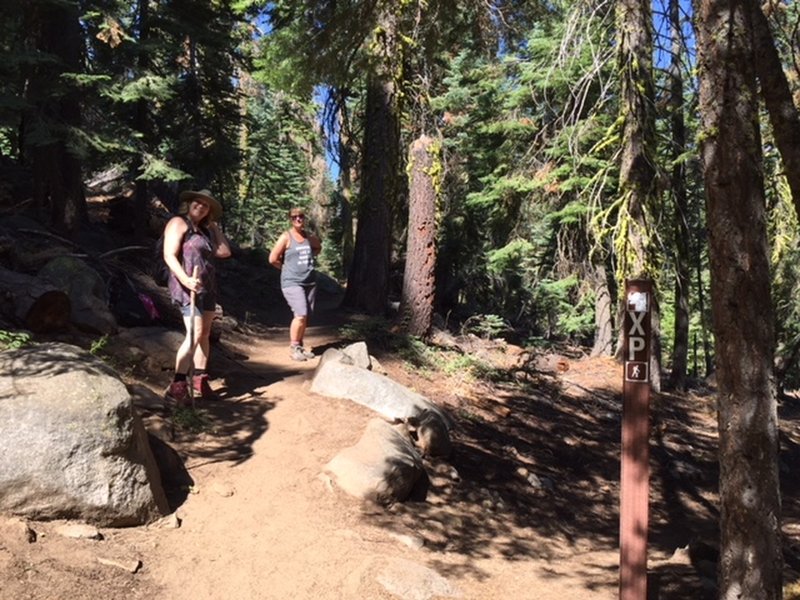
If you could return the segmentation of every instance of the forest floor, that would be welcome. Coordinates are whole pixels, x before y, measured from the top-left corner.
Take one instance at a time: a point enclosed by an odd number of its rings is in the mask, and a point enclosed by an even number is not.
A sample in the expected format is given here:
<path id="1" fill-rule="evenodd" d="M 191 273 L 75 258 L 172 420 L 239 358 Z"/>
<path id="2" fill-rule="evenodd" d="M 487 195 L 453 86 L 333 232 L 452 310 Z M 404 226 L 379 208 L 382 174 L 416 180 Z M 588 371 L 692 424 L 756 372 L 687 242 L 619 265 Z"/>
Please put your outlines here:
<path id="1" fill-rule="evenodd" d="M 100 530 L 101 540 L 73 539 L 58 535 L 56 522 L 33 522 L 38 539 L 32 544 L 17 536 L 0 537 L 0 600 L 67 599 L 369 599 L 499 598 L 544 600 L 618 598 L 618 514 L 622 368 L 612 359 L 588 358 L 578 350 L 552 351 L 558 368 L 547 371 L 494 372 L 493 378 L 478 378 L 442 350 L 428 363 L 371 343 L 370 349 L 389 376 L 448 409 L 455 419 L 453 455 L 446 461 L 428 462 L 429 487 L 417 498 L 386 508 L 362 504 L 335 488 L 323 474 L 325 465 L 340 450 L 357 442 L 372 414 L 356 404 L 311 393 L 308 386 L 318 359 L 300 363 L 289 360 L 287 343 L 288 314 L 280 298 L 244 294 L 224 298 L 226 310 L 240 322 L 213 345 L 210 371 L 220 400 L 199 405 L 199 427 L 179 426 L 170 444 L 191 479 L 167 490 L 181 527 L 155 526 Z M 699 388 L 689 394 L 656 394 L 652 400 L 650 525 L 648 555 L 650 597 L 675 600 L 713 598 L 717 523 L 716 419 L 712 389 Z M 781 465 L 787 584 L 800 578 L 800 508 L 797 479 L 789 472 L 800 462 L 799 400 L 789 398 L 781 403 Z M 338 298 L 325 295 L 305 340 L 318 352 L 347 344 L 362 320 L 338 309 Z M 169 373 L 136 371 L 125 374 L 126 382 L 162 391 Z M 142 408 L 146 425 L 157 427 L 159 415 Z M 107 563 L 139 564 L 134 573 Z"/>

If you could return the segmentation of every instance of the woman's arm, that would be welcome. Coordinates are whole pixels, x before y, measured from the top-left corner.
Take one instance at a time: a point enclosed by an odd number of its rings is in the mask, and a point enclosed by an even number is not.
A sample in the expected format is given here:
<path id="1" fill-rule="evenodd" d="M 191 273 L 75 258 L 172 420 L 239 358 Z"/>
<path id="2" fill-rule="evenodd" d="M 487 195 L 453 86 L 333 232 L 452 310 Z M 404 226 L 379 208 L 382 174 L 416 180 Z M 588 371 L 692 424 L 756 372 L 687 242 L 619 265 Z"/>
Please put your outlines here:
<path id="1" fill-rule="evenodd" d="M 283 256 L 287 246 L 288 239 L 288 235 L 285 231 L 278 239 L 272 249 L 269 256 L 269 263 L 280 270 L 282 268 Z"/>
<path id="2" fill-rule="evenodd" d="M 317 236 L 312 234 L 308 238 L 314 256 L 316 256 L 320 253 L 321 249 L 321 240 Z"/>
<path id="3" fill-rule="evenodd" d="M 218 258 L 227 258 L 231 256 L 231 251 L 229 243 L 226 237 L 216 222 L 209 222 L 207 228 L 210 234 L 213 247 L 214 247 L 214 256 Z"/>
<path id="4" fill-rule="evenodd" d="M 182 242 L 188 229 L 188 223 L 181 217 L 174 217 L 166 224 L 164 235 L 163 258 L 170 271 L 174 274 L 182 286 L 192 291 L 198 291 L 200 283 L 199 278 L 190 277 L 183 269 L 180 259 Z"/>

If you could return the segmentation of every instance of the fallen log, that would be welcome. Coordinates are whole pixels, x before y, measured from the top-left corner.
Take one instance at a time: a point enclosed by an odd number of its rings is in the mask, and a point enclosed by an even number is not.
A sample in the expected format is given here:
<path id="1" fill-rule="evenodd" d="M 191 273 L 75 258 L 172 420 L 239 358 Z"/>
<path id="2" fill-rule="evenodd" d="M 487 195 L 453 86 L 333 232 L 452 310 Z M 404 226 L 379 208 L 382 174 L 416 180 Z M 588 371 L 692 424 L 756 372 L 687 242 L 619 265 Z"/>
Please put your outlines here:
<path id="1" fill-rule="evenodd" d="M 66 293 L 60 290 L 48 282 L 36 277 L 16 272 L 0 267 L 0 293 L 4 299 L 2 304 L 4 312 L 9 312 L 11 316 L 33 332 L 40 333 L 55 331 L 65 328 L 69 324 L 71 306 L 69 298 Z"/>

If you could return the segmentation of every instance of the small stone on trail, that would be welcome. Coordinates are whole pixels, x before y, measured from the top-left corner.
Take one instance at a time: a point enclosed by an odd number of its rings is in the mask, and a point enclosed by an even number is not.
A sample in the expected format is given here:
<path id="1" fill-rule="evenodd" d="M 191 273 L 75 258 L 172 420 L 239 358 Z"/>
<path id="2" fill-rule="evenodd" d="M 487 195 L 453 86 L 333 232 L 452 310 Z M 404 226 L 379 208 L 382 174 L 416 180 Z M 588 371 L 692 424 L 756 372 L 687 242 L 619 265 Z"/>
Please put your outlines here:
<path id="1" fill-rule="evenodd" d="M 23 541 L 30 543 L 36 542 L 37 538 L 37 534 L 26 521 L 18 518 L 11 518 L 0 521 L 0 539 L 5 539 Z"/>
<path id="2" fill-rule="evenodd" d="M 161 518 L 149 525 L 150 528 L 155 529 L 176 529 L 180 528 L 182 521 L 178 515 L 177 511 L 172 513 Z"/>
<path id="3" fill-rule="evenodd" d="M 324 473 L 319 473 L 318 478 L 326 487 L 329 492 L 334 492 L 334 487 L 332 478 L 328 475 Z"/>
<path id="4" fill-rule="evenodd" d="M 102 535 L 95 527 L 85 524 L 74 523 L 62 525 L 56 528 L 55 532 L 64 537 L 76 539 L 90 539 L 99 540 L 104 539 Z"/>
<path id="5" fill-rule="evenodd" d="M 211 490 L 218 495 L 225 498 L 233 496 L 235 493 L 235 489 L 232 484 L 226 482 L 222 482 L 216 481 L 211 486 Z"/>
<path id="6" fill-rule="evenodd" d="M 121 560 L 99 557 L 97 559 L 99 563 L 121 569 L 131 573 L 135 573 L 142 567 L 142 562 L 137 559 Z"/>
<path id="7" fill-rule="evenodd" d="M 402 534 L 391 532 L 390 531 L 389 536 L 406 546 L 412 549 L 418 550 L 424 547 L 425 541 L 422 537 L 410 534 Z"/>

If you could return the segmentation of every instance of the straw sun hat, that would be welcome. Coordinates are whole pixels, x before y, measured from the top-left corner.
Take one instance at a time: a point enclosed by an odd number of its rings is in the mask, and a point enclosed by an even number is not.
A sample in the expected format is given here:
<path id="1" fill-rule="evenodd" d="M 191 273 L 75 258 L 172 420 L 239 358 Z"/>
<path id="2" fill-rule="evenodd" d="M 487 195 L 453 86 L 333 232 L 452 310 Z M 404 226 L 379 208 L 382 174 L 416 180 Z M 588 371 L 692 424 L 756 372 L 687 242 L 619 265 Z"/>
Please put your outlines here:
<path id="1" fill-rule="evenodd" d="M 195 198 L 201 198 L 207 201 L 209 206 L 209 217 L 211 221 L 218 221 L 223 212 L 221 203 L 212 196 L 210 191 L 206 189 L 198 191 L 188 190 L 184 191 L 179 194 L 179 201 L 183 204 L 183 209 L 188 210 L 188 204 Z"/>

